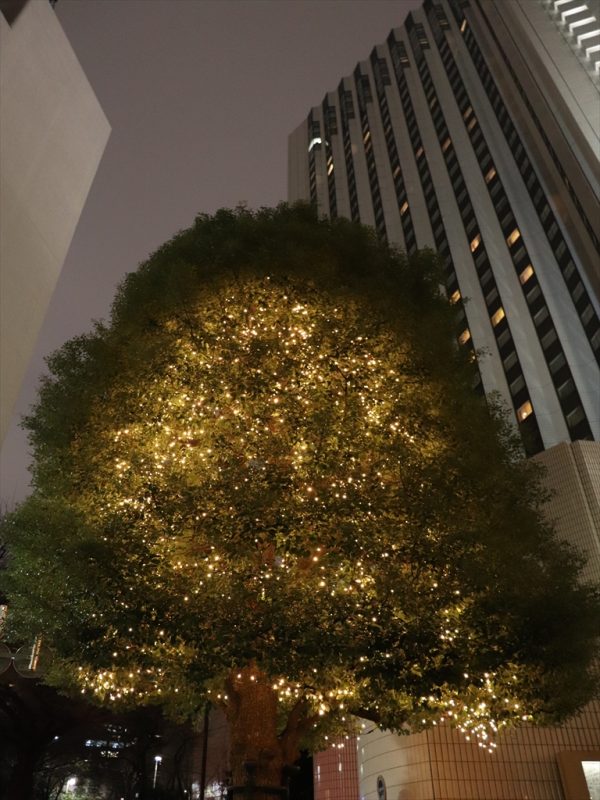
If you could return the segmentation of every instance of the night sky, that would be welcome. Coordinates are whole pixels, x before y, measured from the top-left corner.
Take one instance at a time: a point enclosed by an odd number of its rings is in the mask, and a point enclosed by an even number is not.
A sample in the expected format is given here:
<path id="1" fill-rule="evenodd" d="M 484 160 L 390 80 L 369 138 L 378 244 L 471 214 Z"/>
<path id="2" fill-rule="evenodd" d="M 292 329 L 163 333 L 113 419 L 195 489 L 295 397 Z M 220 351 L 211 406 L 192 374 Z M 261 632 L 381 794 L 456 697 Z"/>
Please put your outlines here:
<path id="1" fill-rule="evenodd" d="M 357 61 L 366 59 L 374 45 L 384 42 L 391 28 L 401 25 L 407 13 L 421 4 L 421 0 L 59 0 L 55 10 L 111 125 L 112 132 L 89 195 L 43 327 L 0 458 L 2 505 L 10 508 L 28 493 L 27 442 L 17 423 L 34 400 L 38 377 L 44 370 L 44 357 L 70 338 L 90 329 L 92 320 L 106 318 L 118 283 L 161 243 L 192 223 L 196 214 L 245 203 L 252 208 L 275 205 L 287 198 L 287 135 L 305 119 L 311 106 L 320 104 L 326 91 L 337 89 L 340 78 L 351 73 Z"/>

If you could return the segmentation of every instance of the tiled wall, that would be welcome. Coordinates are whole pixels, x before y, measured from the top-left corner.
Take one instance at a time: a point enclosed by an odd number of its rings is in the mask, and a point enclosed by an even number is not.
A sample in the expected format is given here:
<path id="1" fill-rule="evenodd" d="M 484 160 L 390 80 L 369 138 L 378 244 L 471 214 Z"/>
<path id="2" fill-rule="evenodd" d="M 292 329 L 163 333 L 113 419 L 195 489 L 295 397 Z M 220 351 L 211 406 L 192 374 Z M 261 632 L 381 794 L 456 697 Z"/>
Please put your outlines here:
<path id="1" fill-rule="evenodd" d="M 584 578 L 600 583 L 600 442 L 580 441 L 571 444 L 562 443 L 536 456 L 534 460 L 544 466 L 547 472 L 545 483 L 554 494 L 547 507 L 548 517 L 555 521 L 556 529 L 560 536 L 578 547 L 589 559 L 588 565 L 584 573 Z"/>
<path id="2" fill-rule="evenodd" d="M 468 742 L 455 730 L 439 727 L 420 734 L 402 737 L 375 729 L 359 737 L 358 747 L 361 800 L 378 800 L 377 776 L 384 776 L 388 800 L 568 800 L 562 788 L 558 763 L 558 753 L 572 751 L 586 751 L 600 761 L 600 704 L 596 702 L 561 728 L 545 728 L 525 727 L 507 734 L 500 739 L 495 753 L 491 755 L 473 743 Z M 338 795 L 336 800 L 353 800 L 353 795 Z M 589 800 L 586 796 L 574 796 L 573 800 Z"/>
<path id="3" fill-rule="evenodd" d="M 326 751 L 314 755 L 313 759 L 314 781 L 314 800 L 357 800 L 359 795 L 357 759 L 356 742 L 353 736 L 337 741 Z"/>

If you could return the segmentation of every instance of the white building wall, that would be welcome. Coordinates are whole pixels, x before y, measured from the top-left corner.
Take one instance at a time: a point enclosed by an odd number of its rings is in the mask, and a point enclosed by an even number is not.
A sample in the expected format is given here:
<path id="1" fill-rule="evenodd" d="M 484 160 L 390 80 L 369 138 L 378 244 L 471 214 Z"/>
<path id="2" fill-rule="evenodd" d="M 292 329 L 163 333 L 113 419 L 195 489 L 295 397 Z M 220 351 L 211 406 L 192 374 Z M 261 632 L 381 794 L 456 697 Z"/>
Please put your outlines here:
<path id="1" fill-rule="evenodd" d="M 31 0 L 10 26 L 0 13 L 0 340 L 0 440 L 6 431 L 19 390 L 51 297 L 91 184 L 109 136 L 109 124 L 49 3 L 44 0 Z"/>

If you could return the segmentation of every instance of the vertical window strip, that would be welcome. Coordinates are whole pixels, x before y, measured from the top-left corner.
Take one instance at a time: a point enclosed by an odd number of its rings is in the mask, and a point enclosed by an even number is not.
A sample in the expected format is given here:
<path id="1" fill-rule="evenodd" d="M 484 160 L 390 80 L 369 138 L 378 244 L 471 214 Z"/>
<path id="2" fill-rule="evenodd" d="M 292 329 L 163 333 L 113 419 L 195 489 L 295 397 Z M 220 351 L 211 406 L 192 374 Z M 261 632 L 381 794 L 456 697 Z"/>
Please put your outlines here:
<path id="1" fill-rule="evenodd" d="M 319 121 L 314 119 L 313 112 L 311 111 L 308 118 L 308 149 L 309 171 L 309 183 L 310 201 L 316 206 L 318 205 L 317 188 L 316 164 L 315 151 L 320 145 L 320 126 Z"/>
<path id="2" fill-rule="evenodd" d="M 478 162 L 505 238 L 510 257 L 517 274 L 521 273 L 524 264 L 530 264 L 531 260 L 518 228 L 515 223 L 515 216 L 499 176 L 495 174 L 487 181 L 492 158 L 482 131 L 469 126 L 469 114 L 465 117 L 465 112 L 472 108 L 472 104 L 445 35 L 430 0 L 426 0 L 425 7 L 439 53 L 468 135 L 474 147 L 476 143 L 479 150 Z M 536 303 L 532 304 L 530 297 L 532 286 L 527 284 L 520 284 L 532 316 L 543 308 L 547 310 L 543 325 L 535 325 L 536 332 L 556 393 L 564 418 L 572 439 L 592 439 L 593 435 L 569 366 L 565 359 L 565 368 L 559 373 L 550 372 L 550 362 L 560 351 L 564 356 L 564 351 L 553 322 L 540 285 L 536 277 L 535 282 L 537 286 Z M 569 416 L 575 407 L 581 408 L 583 417 L 579 419 L 576 428 L 572 431 L 569 425 Z M 573 390 L 568 397 L 563 397 L 557 389 L 568 379 L 572 380 Z M 550 347 L 544 347 L 544 340 L 551 328 L 555 334 Z M 502 220 L 497 212 L 500 207 L 502 211 Z M 567 378 L 562 372 L 568 372 Z"/>
<path id="3" fill-rule="evenodd" d="M 337 215 L 336 179 L 333 152 L 331 144 L 331 136 L 337 133 L 336 111 L 335 106 L 329 105 L 327 95 L 322 103 L 324 134 L 324 140 L 326 163 L 326 173 L 328 189 L 329 209 L 329 214 L 330 218 L 335 219 Z"/>
<path id="4" fill-rule="evenodd" d="M 486 302 L 491 328 L 497 344 L 502 366 L 512 399 L 515 415 L 523 433 L 523 444 L 528 456 L 543 450 L 543 442 L 533 407 L 525 416 L 520 412 L 527 402 L 531 405 L 531 399 L 526 383 L 524 374 L 506 316 L 493 325 L 492 318 L 503 306 L 471 201 L 453 145 L 451 143 L 442 153 L 457 202 L 460 194 L 467 202 L 458 206 L 466 233 L 471 243 L 471 254 L 484 296 L 492 297 L 490 301 Z M 440 147 L 450 135 L 424 55 L 416 40 L 410 38 L 413 53 L 425 95 L 430 101 L 434 98 L 438 101 L 429 109 Z M 509 355 L 513 356 L 510 370 L 506 367 L 505 363 Z"/>
<path id="5" fill-rule="evenodd" d="M 408 85 L 404 75 L 404 69 L 408 68 L 409 64 L 404 43 L 395 39 L 392 31 L 387 40 L 401 103 L 411 142 L 413 152 L 423 151 L 417 164 L 422 189 L 437 251 L 442 260 L 446 276 L 446 288 L 448 297 L 458 308 L 466 318 L 462 296 L 448 241 L 427 159 L 424 152 Z M 474 354 L 474 345 L 470 336 L 465 336 L 464 331 L 457 337 L 460 345 L 467 345 Z M 483 393 L 483 385 L 478 363 L 475 362 L 477 367 L 478 385 Z"/>
<path id="6" fill-rule="evenodd" d="M 375 77 L 376 92 L 389 161 L 398 208 L 400 212 L 400 221 L 402 226 L 406 251 L 411 256 L 417 249 L 417 243 L 410 208 L 407 202 L 407 194 L 404 182 L 402 169 L 394 135 L 390 112 L 386 94 L 385 86 L 389 84 L 389 70 L 384 59 L 379 59 L 375 47 L 371 54 L 371 62 Z M 387 67 L 382 75 L 382 60 Z"/>
<path id="7" fill-rule="evenodd" d="M 541 216 L 550 205 L 526 150 L 512 121 L 481 51 L 470 29 L 465 32 L 464 41 L 501 128 L 545 232 L 549 243 L 554 253 L 560 247 L 565 255 L 557 261 L 574 304 L 575 302 L 565 270 L 570 263 L 574 263 L 570 250 L 552 211 L 544 220 Z M 576 309 L 580 317 L 581 323 L 597 360 L 600 365 L 600 341 L 596 335 L 600 328 L 600 319 L 595 311 L 586 321 L 582 319 L 580 309 L 576 304 Z M 488 26 L 526 105 L 531 106 L 516 75 L 486 18 Z M 587 218 L 583 213 L 580 201 L 574 195 L 571 187 L 570 194 L 582 216 L 582 220 L 594 242 L 596 249 L 600 251 L 600 247 Z M 586 289 L 587 304 L 592 304 Z M 542 134 L 541 125 L 537 119 L 538 128 Z M 558 171 L 564 175 L 562 168 Z M 529 112 L 534 115 L 533 108 Z M 587 307 L 582 304 L 581 308 Z"/>
<path id="8" fill-rule="evenodd" d="M 387 242 L 387 235 L 380 189 L 375 160 L 373 145 L 367 108 L 367 103 L 372 101 L 369 77 L 361 72 L 360 65 L 357 65 L 354 74 L 356 89 L 359 118 L 361 125 L 364 152 L 367 165 L 367 171 L 375 221 L 375 229 L 380 239 Z"/>
<path id="9" fill-rule="evenodd" d="M 354 118 L 354 105 L 351 91 L 345 89 L 342 81 L 339 85 L 338 92 L 344 154 L 351 214 L 351 219 L 356 222 L 360 222 L 360 215 L 352 149 L 352 145 L 348 120 Z"/>

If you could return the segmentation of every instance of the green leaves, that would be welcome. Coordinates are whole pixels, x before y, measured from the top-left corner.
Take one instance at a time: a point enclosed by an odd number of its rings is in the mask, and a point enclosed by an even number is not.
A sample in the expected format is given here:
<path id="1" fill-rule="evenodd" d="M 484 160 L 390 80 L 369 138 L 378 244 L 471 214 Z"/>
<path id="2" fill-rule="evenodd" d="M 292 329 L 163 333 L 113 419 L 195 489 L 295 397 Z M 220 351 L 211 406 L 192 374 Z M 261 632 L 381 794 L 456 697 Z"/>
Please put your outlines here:
<path id="1" fill-rule="evenodd" d="M 379 243 L 370 231 L 344 220 L 320 221 L 309 207 L 284 207 L 252 213 L 242 208 L 202 218 L 161 248 L 119 288 L 110 323 L 65 345 L 49 362 L 51 373 L 26 424 L 35 450 L 35 494 L 3 524 L 11 555 L 8 581 L 13 635 L 43 632 L 59 655 L 59 671 L 99 700 L 133 703 L 168 701 L 180 712 L 188 701 L 191 709 L 234 668 L 254 662 L 281 687 L 281 702 L 304 696 L 308 706 L 336 719 L 342 703 L 393 726 L 429 724 L 460 705 L 465 724 L 474 698 L 485 703 L 493 673 L 495 692 L 539 713 L 563 713 L 590 695 L 597 595 L 577 585 L 577 560 L 554 541 L 539 514 L 542 495 L 534 468 L 515 463 L 516 449 L 503 420 L 470 391 L 472 368 L 453 344 L 453 311 L 439 294 L 436 257 L 427 251 L 409 259 Z M 568 602 L 560 615 L 551 599 L 556 589 Z M 522 709 L 503 713 L 503 721 L 522 719 Z M 519 664 L 518 687 L 508 675 L 512 663 Z M 570 699 L 561 705 L 553 699 L 556 686 Z M 474 726 L 494 719 L 482 710 Z"/>

